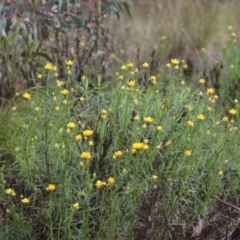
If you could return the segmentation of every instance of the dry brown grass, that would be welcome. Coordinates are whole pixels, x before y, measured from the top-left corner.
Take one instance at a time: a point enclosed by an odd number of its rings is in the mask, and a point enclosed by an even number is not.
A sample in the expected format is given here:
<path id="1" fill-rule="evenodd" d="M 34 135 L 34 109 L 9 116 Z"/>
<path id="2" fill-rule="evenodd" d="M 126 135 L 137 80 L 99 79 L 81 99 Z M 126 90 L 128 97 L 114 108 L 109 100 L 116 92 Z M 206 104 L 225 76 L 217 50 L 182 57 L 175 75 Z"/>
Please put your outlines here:
<path id="1" fill-rule="evenodd" d="M 143 0 L 139 0 L 137 5 L 132 5 L 132 20 L 126 14 L 122 16 L 121 23 L 114 18 L 108 23 L 116 41 L 114 46 L 125 49 L 125 58 L 131 60 L 136 56 L 136 48 L 141 48 L 141 57 L 146 59 L 154 49 L 158 49 L 158 54 L 164 62 L 173 57 L 180 57 L 188 60 L 194 65 L 198 65 L 199 59 L 199 50 L 206 48 L 212 59 L 220 58 L 218 49 L 226 43 L 228 36 L 228 32 L 227 28 L 230 24 L 237 33 L 240 29 L 239 22 L 240 15 L 238 14 L 240 9 L 240 2 L 235 0 L 224 1 L 216 0 L 206 1 L 208 0 L 174 0 L 170 1 L 160 0 L 157 1 L 153 0 L 147 1 Z"/>

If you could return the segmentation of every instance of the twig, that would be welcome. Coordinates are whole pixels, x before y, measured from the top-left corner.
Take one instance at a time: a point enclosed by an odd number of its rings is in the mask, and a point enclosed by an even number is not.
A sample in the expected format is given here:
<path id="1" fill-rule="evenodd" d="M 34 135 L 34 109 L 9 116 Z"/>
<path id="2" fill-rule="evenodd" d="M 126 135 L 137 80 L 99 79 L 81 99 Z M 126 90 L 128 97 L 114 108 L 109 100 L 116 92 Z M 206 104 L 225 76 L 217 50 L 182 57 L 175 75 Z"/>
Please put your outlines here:
<path id="1" fill-rule="evenodd" d="M 216 199 L 224 204 L 229 206 L 239 211 L 240 211 L 240 208 L 236 206 L 224 201 L 216 196 L 210 193 L 210 196 Z M 207 193 L 205 190 L 200 188 L 200 190 L 201 190 L 206 193 Z"/>

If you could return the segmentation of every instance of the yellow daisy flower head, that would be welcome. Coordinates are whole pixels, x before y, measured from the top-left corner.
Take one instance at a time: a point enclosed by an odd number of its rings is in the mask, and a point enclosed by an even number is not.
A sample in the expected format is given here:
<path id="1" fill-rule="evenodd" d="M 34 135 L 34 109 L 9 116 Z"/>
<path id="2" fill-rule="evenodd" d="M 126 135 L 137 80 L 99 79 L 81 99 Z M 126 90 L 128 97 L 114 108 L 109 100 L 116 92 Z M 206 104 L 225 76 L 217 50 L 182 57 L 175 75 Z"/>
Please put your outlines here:
<path id="1" fill-rule="evenodd" d="M 74 129 L 76 126 L 77 125 L 73 122 L 69 122 L 67 125 L 68 128 L 70 129 Z"/>
<path id="2" fill-rule="evenodd" d="M 80 156 L 82 159 L 91 160 L 92 158 L 91 153 L 89 152 L 82 152 L 80 155 Z"/>
<path id="3" fill-rule="evenodd" d="M 180 61 L 177 59 L 171 59 L 171 63 L 174 65 L 178 65 Z"/>
<path id="4" fill-rule="evenodd" d="M 66 60 L 65 63 L 67 66 L 72 66 L 73 65 L 73 61 L 69 60 Z"/>
<path id="5" fill-rule="evenodd" d="M 75 141 L 80 141 L 82 138 L 82 136 L 83 135 L 79 134 L 75 136 Z"/>
<path id="6" fill-rule="evenodd" d="M 103 187 L 104 185 L 104 184 L 101 180 L 97 180 L 95 184 L 95 187 L 99 189 Z"/>
<path id="7" fill-rule="evenodd" d="M 92 130 L 87 129 L 83 131 L 83 136 L 86 137 L 91 137 L 93 135 L 94 131 Z"/>
<path id="8" fill-rule="evenodd" d="M 130 62 L 125 65 L 129 68 L 131 68 L 135 65 L 131 62 Z"/>
<path id="9" fill-rule="evenodd" d="M 152 123 L 154 119 L 150 117 L 145 117 L 144 120 L 146 123 Z"/>
<path id="10" fill-rule="evenodd" d="M 48 63 L 44 65 L 44 68 L 48 70 L 52 70 L 53 66 L 51 63 Z"/>
<path id="11" fill-rule="evenodd" d="M 207 91 L 208 94 L 213 94 L 215 90 L 213 89 L 215 88 L 208 88 Z"/>
<path id="12" fill-rule="evenodd" d="M 192 152 L 191 150 L 186 150 L 185 153 L 186 156 L 191 156 Z"/>
<path id="13" fill-rule="evenodd" d="M 134 80 L 130 80 L 128 83 L 129 88 L 130 87 L 134 87 L 135 85 L 135 81 Z"/>
<path id="14" fill-rule="evenodd" d="M 205 120 L 205 116 L 202 114 L 198 114 L 197 117 L 197 119 L 201 121 L 204 120 Z"/>
<path id="15" fill-rule="evenodd" d="M 230 109 L 229 112 L 231 115 L 236 115 L 237 111 L 234 109 Z"/>
<path id="16" fill-rule="evenodd" d="M 115 151 L 113 155 L 114 158 L 118 158 L 122 156 L 123 154 L 123 152 L 119 150 L 117 151 Z"/>
<path id="17" fill-rule="evenodd" d="M 5 190 L 5 192 L 7 195 L 16 196 L 16 195 L 15 191 L 11 188 L 9 188 Z"/>
<path id="18" fill-rule="evenodd" d="M 21 202 L 24 204 L 28 204 L 30 201 L 30 199 L 28 198 L 25 198 L 21 199 Z"/>
<path id="19" fill-rule="evenodd" d="M 64 90 L 61 90 L 61 93 L 64 95 L 66 95 L 70 92 L 66 89 L 62 89 Z"/>
<path id="20" fill-rule="evenodd" d="M 140 150 L 143 149 L 144 145 L 144 143 L 137 142 L 132 144 L 132 148 L 136 150 Z"/>
<path id="21" fill-rule="evenodd" d="M 115 182 L 115 181 L 114 177 L 109 177 L 107 180 L 110 185 L 114 184 Z"/>
<path id="22" fill-rule="evenodd" d="M 27 100 L 30 100 L 31 98 L 31 94 L 24 92 L 26 93 L 23 93 L 22 97 Z"/>
<path id="23" fill-rule="evenodd" d="M 46 191 L 50 191 L 48 192 L 53 191 L 57 188 L 56 187 L 55 184 L 48 184 L 47 188 L 46 186 Z"/>
<path id="24" fill-rule="evenodd" d="M 194 123 L 193 122 L 189 120 L 187 123 L 189 126 L 193 127 L 194 125 Z"/>
<path id="25" fill-rule="evenodd" d="M 145 68 L 148 68 L 149 66 L 150 65 L 146 62 L 145 62 L 141 65 Z"/>
<path id="26" fill-rule="evenodd" d="M 78 210 L 80 207 L 78 202 L 77 202 L 72 205 L 75 210 Z"/>

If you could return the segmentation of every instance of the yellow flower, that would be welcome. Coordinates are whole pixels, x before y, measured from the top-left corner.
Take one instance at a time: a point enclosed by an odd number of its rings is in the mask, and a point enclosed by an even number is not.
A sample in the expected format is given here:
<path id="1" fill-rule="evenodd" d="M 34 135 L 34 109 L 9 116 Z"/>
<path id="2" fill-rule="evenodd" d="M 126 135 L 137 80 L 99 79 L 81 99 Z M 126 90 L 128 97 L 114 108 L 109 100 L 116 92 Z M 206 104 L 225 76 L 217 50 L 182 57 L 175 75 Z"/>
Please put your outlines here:
<path id="1" fill-rule="evenodd" d="M 104 186 L 103 182 L 101 180 L 97 180 L 97 182 L 95 184 L 96 188 L 100 189 L 101 188 Z"/>
<path id="2" fill-rule="evenodd" d="M 93 135 L 94 131 L 92 130 L 86 129 L 88 130 L 84 130 L 83 132 L 83 136 L 86 137 L 91 137 Z"/>
<path id="3" fill-rule="evenodd" d="M 57 66 L 52 66 L 52 70 L 55 71 L 57 71 Z"/>
<path id="4" fill-rule="evenodd" d="M 92 158 L 91 153 L 89 152 L 82 152 L 80 155 L 80 156 L 82 159 L 91 160 Z"/>
<path id="5" fill-rule="evenodd" d="M 40 109 L 41 108 L 37 107 L 36 106 L 35 111 L 39 111 Z"/>
<path id="6" fill-rule="evenodd" d="M 94 142 L 93 141 L 89 141 L 88 144 L 90 147 L 94 145 Z"/>
<path id="7" fill-rule="evenodd" d="M 25 93 L 21 96 L 25 99 L 30 100 L 31 99 L 31 95 L 29 93 Z"/>
<path id="8" fill-rule="evenodd" d="M 51 63 L 48 63 L 44 65 L 44 67 L 45 69 L 50 70 L 54 67 L 53 66 Z"/>
<path id="9" fill-rule="evenodd" d="M 55 148 L 59 148 L 59 144 L 57 143 L 55 143 L 54 146 Z"/>
<path id="10" fill-rule="evenodd" d="M 7 195 L 16 196 L 16 194 L 14 190 L 10 188 L 9 188 L 5 190 L 5 192 Z"/>
<path id="11" fill-rule="evenodd" d="M 137 114 L 134 118 L 135 122 L 136 121 L 140 120 L 140 118 Z"/>
<path id="12" fill-rule="evenodd" d="M 64 82 L 63 81 L 57 80 L 57 85 L 58 87 L 62 87 L 64 84 Z"/>
<path id="13" fill-rule="evenodd" d="M 53 184 L 49 184 L 46 188 L 46 191 L 54 191 L 56 188 L 57 187 Z"/>
<path id="14" fill-rule="evenodd" d="M 37 73 L 37 78 L 40 79 L 42 78 L 42 75 L 39 73 Z"/>
<path id="15" fill-rule="evenodd" d="M 70 129 L 74 129 L 76 126 L 77 125 L 73 122 L 69 122 L 67 125 L 68 128 Z"/>
<path id="16" fill-rule="evenodd" d="M 154 180 L 156 180 L 158 177 L 159 176 L 153 175 L 152 178 Z"/>
<path id="17" fill-rule="evenodd" d="M 122 65 L 121 68 L 122 70 L 126 70 L 127 69 L 126 65 Z"/>
<path id="18" fill-rule="evenodd" d="M 107 180 L 110 185 L 111 185 L 115 183 L 115 179 L 113 177 L 109 177 Z"/>
<path id="19" fill-rule="evenodd" d="M 213 94 L 215 90 L 212 88 L 208 88 L 207 91 L 207 93 L 212 94 Z"/>
<path id="20" fill-rule="evenodd" d="M 149 150 L 149 145 L 145 144 L 144 143 L 143 150 Z"/>
<path id="21" fill-rule="evenodd" d="M 231 115 L 236 115 L 237 111 L 234 109 L 230 109 L 229 112 Z"/>
<path id="22" fill-rule="evenodd" d="M 204 121 L 205 117 L 203 114 L 198 114 L 197 117 L 197 119 L 202 121 L 203 119 Z"/>
<path id="23" fill-rule="evenodd" d="M 152 75 L 151 77 L 150 75 L 150 80 L 154 82 L 156 81 L 156 76 Z"/>
<path id="24" fill-rule="evenodd" d="M 143 149 L 144 145 L 144 143 L 136 142 L 138 143 L 133 143 L 132 146 L 132 148 L 136 150 L 140 150 Z"/>
<path id="25" fill-rule="evenodd" d="M 59 105 L 58 107 L 57 105 L 55 108 L 56 111 L 59 111 L 60 109 Z"/>
<path id="26" fill-rule="evenodd" d="M 84 166 L 84 162 L 80 161 L 79 165 L 81 166 L 79 167 L 83 167 Z"/>
<path id="27" fill-rule="evenodd" d="M 146 123 L 152 123 L 153 122 L 153 118 L 149 117 L 145 117 L 144 120 Z"/>
<path id="28" fill-rule="evenodd" d="M 64 95 L 66 95 L 70 92 L 66 89 L 62 89 L 64 90 L 61 90 L 61 93 Z"/>
<path id="29" fill-rule="evenodd" d="M 78 141 L 80 141 L 82 139 L 82 135 L 79 134 L 75 136 L 75 140 Z"/>
<path id="30" fill-rule="evenodd" d="M 135 86 L 135 81 L 134 80 L 130 80 L 128 83 L 128 86 L 131 87 Z"/>
<path id="31" fill-rule="evenodd" d="M 190 156 L 191 156 L 192 152 L 191 150 L 186 150 L 185 153 L 185 155 Z"/>
<path id="32" fill-rule="evenodd" d="M 130 62 L 126 64 L 128 68 L 131 68 L 135 65 L 131 62 Z"/>
<path id="33" fill-rule="evenodd" d="M 30 200 L 29 198 L 25 198 L 21 199 L 21 202 L 25 204 L 27 204 L 31 201 Z"/>
<path id="34" fill-rule="evenodd" d="M 192 111 L 192 106 L 188 104 L 184 106 L 187 110 Z"/>
<path id="35" fill-rule="evenodd" d="M 222 118 L 223 123 L 224 122 L 228 122 L 228 117 L 226 116 Z"/>
<path id="36" fill-rule="evenodd" d="M 160 131 L 162 130 L 162 126 L 160 124 L 158 127 L 157 125 L 157 130 Z"/>
<path id="37" fill-rule="evenodd" d="M 194 123 L 193 122 L 189 120 L 187 123 L 189 126 L 193 127 L 194 125 Z"/>
<path id="38" fill-rule="evenodd" d="M 78 202 L 77 202 L 73 204 L 73 208 L 76 210 L 78 210 L 80 207 Z"/>
<path id="39" fill-rule="evenodd" d="M 16 106 L 13 106 L 12 109 L 14 111 L 16 111 L 17 107 L 16 109 Z"/>
<path id="40" fill-rule="evenodd" d="M 178 65 L 179 64 L 179 60 L 177 59 L 171 59 L 171 63 L 175 65 Z"/>
<path id="41" fill-rule="evenodd" d="M 171 141 L 169 140 L 165 142 L 165 146 L 167 147 L 171 146 Z"/>
<path id="42" fill-rule="evenodd" d="M 206 83 L 205 82 L 205 80 L 203 79 L 199 79 L 199 83 L 202 84 Z"/>
<path id="43" fill-rule="evenodd" d="M 221 176 L 223 176 L 224 172 L 223 171 L 219 171 L 218 174 Z"/>
<path id="44" fill-rule="evenodd" d="M 171 64 L 169 63 L 167 63 L 166 66 L 167 68 L 171 68 Z"/>
<path id="45" fill-rule="evenodd" d="M 123 152 L 119 150 L 117 151 L 115 151 L 113 155 L 113 158 L 118 158 L 122 156 L 123 154 Z"/>
<path id="46" fill-rule="evenodd" d="M 68 66 L 72 66 L 73 65 L 73 61 L 69 60 L 64 62 L 66 63 L 65 64 Z"/>
<path id="47" fill-rule="evenodd" d="M 150 65 L 146 62 L 145 62 L 141 65 L 145 68 L 148 68 L 149 66 Z"/>

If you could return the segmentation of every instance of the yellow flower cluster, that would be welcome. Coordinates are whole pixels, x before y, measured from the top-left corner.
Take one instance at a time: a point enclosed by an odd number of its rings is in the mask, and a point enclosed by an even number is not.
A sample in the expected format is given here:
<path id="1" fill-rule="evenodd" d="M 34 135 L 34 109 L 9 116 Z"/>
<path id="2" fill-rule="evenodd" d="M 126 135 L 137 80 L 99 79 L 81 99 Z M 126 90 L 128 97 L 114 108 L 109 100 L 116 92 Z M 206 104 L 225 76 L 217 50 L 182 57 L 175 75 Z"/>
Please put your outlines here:
<path id="1" fill-rule="evenodd" d="M 107 179 L 107 183 L 103 181 L 99 180 L 96 181 L 95 186 L 95 187 L 99 189 L 107 185 L 113 185 L 115 182 L 115 178 L 114 177 L 110 177 Z"/>

